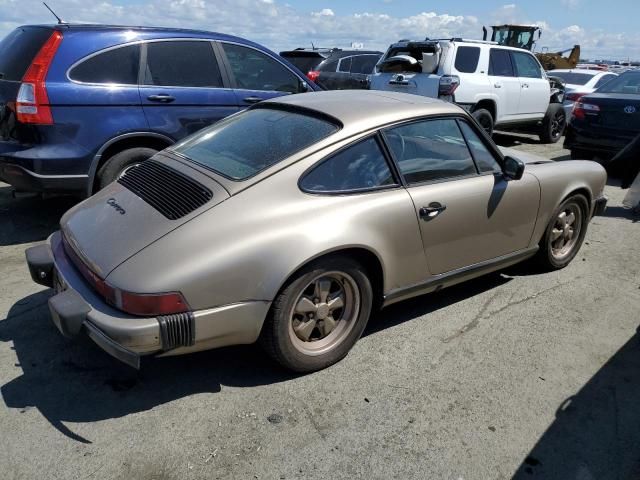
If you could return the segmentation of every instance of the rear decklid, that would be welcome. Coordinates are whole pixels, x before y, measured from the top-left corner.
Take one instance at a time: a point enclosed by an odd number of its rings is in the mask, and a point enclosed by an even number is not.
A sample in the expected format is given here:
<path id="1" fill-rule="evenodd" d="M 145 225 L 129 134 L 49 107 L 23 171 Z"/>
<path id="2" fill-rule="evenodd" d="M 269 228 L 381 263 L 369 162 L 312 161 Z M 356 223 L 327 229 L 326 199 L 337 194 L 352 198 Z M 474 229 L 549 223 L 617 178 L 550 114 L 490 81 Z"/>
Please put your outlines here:
<path id="1" fill-rule="evenodd" d="M 120 179 L 70 210 L 62 217 L 61 226 L 66 241 L 86 266 L 103 279 L 120 264 L 163 236 L 229 197 L 228 192 L 211 177 L 198 170 L 161 153 L 128 172 Z"/>
<path id="2" fill-rule="evenodd" d="M 15 103 L 22 79 L 34 58 L 41 48 L 52 34 L 53 28 L 42 26 L 23 26 L 15 29 L 0 41 L 0 141 L 19 139 L 18 125 L 15 115 Z"/>
<path id="3" fill-rule="evenodd" d="M 618 131 L 626 131 L 632 133 L 640 131 L 640 93 L 633 94 L 619 93 L 614 94 L 610 93 L 596 93 L 581 97 L 582 104 L 596 105 L 599 109 L 597 112 L 591 111 L 586 115 L 584 121 L 589 124 L 598 126 L 605 129 L 609 128 Z"/>

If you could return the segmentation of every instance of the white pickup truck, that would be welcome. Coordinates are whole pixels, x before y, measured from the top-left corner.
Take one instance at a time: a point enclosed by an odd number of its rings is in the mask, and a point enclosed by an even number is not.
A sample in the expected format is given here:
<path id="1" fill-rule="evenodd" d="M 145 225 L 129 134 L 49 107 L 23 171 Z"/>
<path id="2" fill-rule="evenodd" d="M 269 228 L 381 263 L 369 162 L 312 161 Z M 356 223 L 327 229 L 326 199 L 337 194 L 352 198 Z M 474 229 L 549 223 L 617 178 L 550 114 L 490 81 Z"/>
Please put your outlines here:
<path id="1" fill-rule="evenodd" d="M 524 130 L 538 133 L 543 143 L 555 143 L 561 138 L 566 122 L 566 115 L 562 107 L 563 93 L 562 85 L 547 77 L 537 58 L 527 50 L 503 46 L 493 42 L 460 39 L 432 40 L 420 41 L 403 40 L 390 46 L 377 65 L 370 81 L 370 88 L 375 90 L 398 91 L 452 101 L 469 111 L 483 128 L 491 135 L 494 128 Z"/>

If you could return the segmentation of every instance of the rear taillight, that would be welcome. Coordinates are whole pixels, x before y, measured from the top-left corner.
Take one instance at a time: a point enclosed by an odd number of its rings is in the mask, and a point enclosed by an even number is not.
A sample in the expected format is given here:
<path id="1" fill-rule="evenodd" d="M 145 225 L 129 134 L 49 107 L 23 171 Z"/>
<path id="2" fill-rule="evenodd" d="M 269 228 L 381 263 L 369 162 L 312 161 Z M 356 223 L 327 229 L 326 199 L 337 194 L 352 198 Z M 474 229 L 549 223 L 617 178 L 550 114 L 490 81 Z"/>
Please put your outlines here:
<path id="1" fill-rule="evenodd" d="M 572 116 L 577 119 L 582 120 L 588 115 L 594 116 L 599 114 L 600 110 L 599 106 L 594 104 L 584 103 L 583 100 L 579 100 L 579 101 L 575 103 L 572 112 Z"/>
<path id="2" fill-rule="evenodd" d="M 16 108 L 17 120 L 22 123 L 41 124 L 53 124 L 53 120 L 48 98 L 45 81 L 50 65 L 63 37 L 62 33 L 58 31 L 54 31 L 41 48 L 37 54 L 23 77 L 16 101 Z"/>
<path id="3" fill-rule="evenodd" d="M 443 75 L 439 81 L 439 96 L 452 96 L 460 84 L 460 80 L 458 76 L 452 75 Z"/>
<path id="4" fill-rule="evenodd" d="M 566 94 L 565 99 L 565 100 L 573 102 L 580 100 L 580 98 L 587 94 L 588 93 L 573 92 L 571 93 Z"/>
<path id="5" fill-rule="evenodd" d="M 316 71 L 312 70 L 307 73 L 307 77 L 313 82 L 316 83 L 320 75 L 320 71 Z"/>
<path id="6" fill-rule="evenodd" d="M 189 306 L 180 292 L 174 292 L 151 294 L 141 294 L 125 291 L 113 286 L 97 275 L 87 266 L 63 237 L 63 247 L 72 262 L 92 288 L 109 304 L 129 314 L 141 316 L 151 316 L 175 314 L 189 311 Z"/>

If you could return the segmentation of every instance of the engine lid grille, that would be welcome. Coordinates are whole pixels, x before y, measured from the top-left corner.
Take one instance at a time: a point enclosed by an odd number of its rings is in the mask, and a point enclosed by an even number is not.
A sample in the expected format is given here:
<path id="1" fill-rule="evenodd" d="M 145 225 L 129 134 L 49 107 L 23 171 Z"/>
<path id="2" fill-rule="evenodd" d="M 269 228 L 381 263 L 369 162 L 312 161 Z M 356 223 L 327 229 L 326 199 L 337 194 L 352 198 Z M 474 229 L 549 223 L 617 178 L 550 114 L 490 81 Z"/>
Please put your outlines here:
<path id="1" fill-rule="evenodd" d="M 118 182 L 143 200 L 167 218 L 171 220 L 176 220 L 185 216 L 205 204 L 212 199 L 213 195 L 211 190 L 191 178 L 172 168 L 155 160 L 148 160 L 127 171 L 125 175 L 119 178 Z"/>

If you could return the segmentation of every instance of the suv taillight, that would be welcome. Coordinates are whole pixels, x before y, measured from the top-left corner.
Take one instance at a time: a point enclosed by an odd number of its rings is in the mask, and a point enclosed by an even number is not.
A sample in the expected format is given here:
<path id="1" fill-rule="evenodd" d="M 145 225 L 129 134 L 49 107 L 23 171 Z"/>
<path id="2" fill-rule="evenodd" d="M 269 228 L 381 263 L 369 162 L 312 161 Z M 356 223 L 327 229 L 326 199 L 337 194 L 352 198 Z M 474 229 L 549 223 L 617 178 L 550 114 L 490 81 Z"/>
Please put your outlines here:
<path id="1" fill-rule="evenodd" d="M 41 124 L 53 124 L 53 120 L 49 103 L 45 82 L 46 77 L 54 56 L 62 40 L 63 36 L 61 32 L 54 31 L 41 48 L 31 63 L 24 76 L 16 100 L 16 106 L 17 120 L 22 123 Z"/>
<path id="2" fill-rule="evenodd" d="M 439 81 L 439 96 L 452 96 L 460 84 L 460 77 L 453 75 L 443 75 Z"/>
<path id="3" fill-rule="evenodd" d="M 320 71 L 316 71 L 312 70 L 307 73 L 307 77 L 313 82 L 316 83 L 320 75 Z"/>

